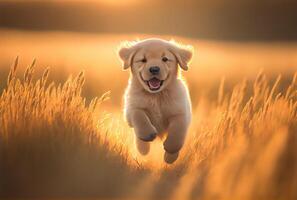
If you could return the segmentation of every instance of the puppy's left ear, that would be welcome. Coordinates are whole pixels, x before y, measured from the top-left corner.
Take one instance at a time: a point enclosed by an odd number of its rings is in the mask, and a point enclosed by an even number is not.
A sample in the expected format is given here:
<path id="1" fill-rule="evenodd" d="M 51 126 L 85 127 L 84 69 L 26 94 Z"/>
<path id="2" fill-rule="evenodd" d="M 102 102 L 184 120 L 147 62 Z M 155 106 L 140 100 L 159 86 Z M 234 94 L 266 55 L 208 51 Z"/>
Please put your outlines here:
<path id="1" fill-rule="evenodd" d="M 135 51 L 133 47 L 134 46 L 126 47 L 128 46 L 124 46 L 120 47 L 120 48 L 118 52 L 118 54 L 123 63 L 123 69 L 125 70 L 129 68 L 132 64 L 132 60 L 135 53 Z"/>
<path id="2" fill-rule="evenodd" d="M 191 60 L 193 53 L 193 47 L 188 45 L 189 46 L 185 46 L 185 47 L 174 44 L 171 50 L 171 51 L 175 56 L 178 62 L 178 63 L 182 69 L 186 71 L 188 70 L 188 66 Z"/>

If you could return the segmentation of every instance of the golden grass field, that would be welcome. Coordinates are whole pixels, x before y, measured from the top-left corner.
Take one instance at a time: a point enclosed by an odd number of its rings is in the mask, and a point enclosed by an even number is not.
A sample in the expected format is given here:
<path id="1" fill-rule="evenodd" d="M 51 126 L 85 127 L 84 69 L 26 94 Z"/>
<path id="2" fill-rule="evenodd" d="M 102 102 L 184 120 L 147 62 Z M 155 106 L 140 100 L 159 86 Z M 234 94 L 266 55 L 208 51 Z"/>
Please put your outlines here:
<path id="1" fill-rule="evenodd" d="M 138 199 L 297 199 L 297 74 L 297 43 L 237 43 L 188 39 L 169 36 L 162 36 L 166 39 L 174 39 L 194 46 L 195 52 L 189 71 L 184 73 L 190 90 L 193 106 L 193 118 L 186 143 L 177 162 L 170 166 L 163 162 L 163 151 L 159 141 L 154 142 L 152 152 L 146 157 L 140 156 L 135 149 L 133 132 L 122 119 L 122 97 L 129 73 L 122 71 L 116 52 L 120 41 L 135 39 L 137 35 L 96 35 L 58 32 L 42 33 L 0 30 L 0 83 L 1 87 L 0 108 L 0 197 L 81 197 Z M 138 34 L 139 39 L 149 36 Z M 38 60 L 31 64 L 34 57 Z M 18 54 L 19 58 L 12 62 Z"/>

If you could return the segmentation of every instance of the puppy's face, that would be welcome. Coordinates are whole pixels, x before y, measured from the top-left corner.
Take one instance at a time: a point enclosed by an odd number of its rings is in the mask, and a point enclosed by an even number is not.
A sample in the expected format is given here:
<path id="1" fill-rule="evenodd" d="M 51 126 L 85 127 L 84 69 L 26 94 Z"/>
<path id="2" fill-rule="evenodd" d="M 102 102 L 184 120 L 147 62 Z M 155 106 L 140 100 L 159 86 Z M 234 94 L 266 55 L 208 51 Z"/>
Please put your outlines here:
<path id="1" fill-rule="evenodd" d="M 138 81 L 142 86 L 145 90 L 151 93 L 157 93 L 161 91 L 167 87 L 173 79 L 176 79 L 177 75 L 177 68 L 179 64 L 184 70 L 188 69 L 187 65 L 191 58 L 192 54 L 189 50 L 179 47 L 175 44 L 163 40 L 157 39 L 148 39 L 120 49 L 119 54 L 124 63 L 124 70 L 131 66 L 132 75 L 136 77 Z"/>
<path id="2" fill-rule="evenodd" d="M 175 77 L 177 69 L 177 63 L 174 55 L 163 45 L 156 43 L 152 44 L 142 45 L 140 49 L 136 52 L 132 61 L 132 74 L 137 77 L 142 86 L 149 92 L 154 93 L 158 92 L 164 89 L 169 83 L 171 79 Z"/>

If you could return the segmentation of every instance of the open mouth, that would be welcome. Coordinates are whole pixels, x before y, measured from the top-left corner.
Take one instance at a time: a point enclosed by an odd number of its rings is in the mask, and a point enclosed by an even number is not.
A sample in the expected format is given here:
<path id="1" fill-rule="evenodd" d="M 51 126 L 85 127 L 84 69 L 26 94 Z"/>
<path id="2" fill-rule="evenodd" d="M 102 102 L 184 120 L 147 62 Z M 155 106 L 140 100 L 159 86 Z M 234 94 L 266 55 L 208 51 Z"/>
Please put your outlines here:
<path id="1" fill-rule="evenodd" d="M 154 91 L 159 90 L 163 83 L 163 80 L 158 80 L 160 79 L 153 77 L 155 78 L 149 79 L 151 80 L 146 81 L 148 86 L 150 90 Z"/>

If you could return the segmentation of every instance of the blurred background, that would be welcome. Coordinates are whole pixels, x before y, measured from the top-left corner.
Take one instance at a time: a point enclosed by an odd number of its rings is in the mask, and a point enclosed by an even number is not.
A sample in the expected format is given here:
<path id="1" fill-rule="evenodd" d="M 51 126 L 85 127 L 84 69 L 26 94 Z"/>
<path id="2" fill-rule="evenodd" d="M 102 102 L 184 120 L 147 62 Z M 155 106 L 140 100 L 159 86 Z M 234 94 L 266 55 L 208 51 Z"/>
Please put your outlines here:
<path id="1" fill-rule="evenodd" d="M 185 73 L 190 88 L 196 91 L 192 101 L 196 101 L 199 95 L 206 95 L 211 97 L 221 78 L 226 77 L 230 86 L 243 78 L 253 79 L 260 70 L 264 70 L 268 75 L 274 76 L 279 73 L 290 76 L 297 68 L 297 0 L 213 0 L 209 1 L 197 0 L 123 0 L 119 1 L 115 0 L 0 0 L 0 89 L 4 87 L 9 67 L 15 57 L 20 56 L 21 65 L 26 67 L 32 59 L 36 58 L 41 67 L 37 70 L 43 71 L 45 67 L 51 67 L 51 77 L 57 81 L 64 81 L 69 74 L 85 70 L 86 78 L 85 95 L 89 98 L 99 95 L 106 91 L 111 90 L 113 97 L 111 101 L 114 105 L 119 105 L 124 88 L 128 78 L 128 73 L 121 71 L 121 64 L 117 56 L 117 48 L 121 41 L 140 39 L 151 37 L 160 37 L 166 39 L 174 39 L 180 42 L 193 45 L 195 49 L 195 53 L 190 71 Z"/>
<path id="2" fill-rule="evenodd" d="M 246 41 L 255 40 L 297 40 L 297 1 L 293 0 L 213 0 L 209 1 L 197 0 L 119 0 L 1 0 L 0 11 L 0 26 L 7 28 L 14 28 L 28 30 L 47 31 L 56 30 L 101 33 L 135 33 L 158 34 L 172 34 L 186 37 L 225 40 L 242 40 Z"/>

